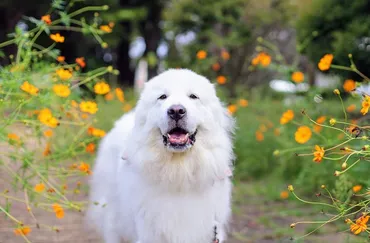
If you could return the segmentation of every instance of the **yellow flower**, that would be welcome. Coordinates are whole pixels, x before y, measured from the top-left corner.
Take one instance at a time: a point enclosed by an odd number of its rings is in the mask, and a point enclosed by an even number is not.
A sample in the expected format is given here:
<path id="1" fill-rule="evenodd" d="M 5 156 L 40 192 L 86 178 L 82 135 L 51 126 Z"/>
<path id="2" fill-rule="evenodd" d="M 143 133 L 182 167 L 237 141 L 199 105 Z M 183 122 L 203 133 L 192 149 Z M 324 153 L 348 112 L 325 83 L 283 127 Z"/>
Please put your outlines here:
<path id="1" fill-rule="evenodd" d="M 249 103 L 248 104 L 248 100 L 244 99 L 240 99 L 239 101 L 239 105 L 242 107 L 247 107 Z"/>
<path id="2" fill-rule="evenodd" d="M 288 190 L 292 192 L 293 190 L 294 192 L 294 187 L 292 185 L 288 185 Z"/>
<path id="3" fill-rule="evenodd" d="M 295 83 L 300 83 L 304 81 L 304 74 L 302 72 L 296 71 L 298 72 L 293 72 L 291 76 L 292 81 L 297 82 Z"/>
<path id="4" fill-rule="evenodd" d="M 121 88 L 116 88 L 115 91 L 115 93 L 119 101 L 123 103 L 125 99 L 124 98 L 124 93 Z"/>
<path id="5" fill-rule="evenodd" d="M 95 102 L 89 101 L 82 101 L 79 106 L 81 111 L 84 112 L 86 112 L 91 114 L 95 114 L 98 110 L 97 104 Z"/>
<path id="6" fill-rule="evenodd" d="M 271 56 L 268 54 L 264 52 L 262 52 L 257 55 L 257 56 L 252 59 L 252 65 L 254 66 L 261 65 L 265 67 L 269 65 L 271 62 Z"/>
<path id="7" fill-rule="evenodd" d="M 26 81 L 21 85 L 20 89 L 21 87 L 21 90 L 32 95 L 36 95 L 38 93 L 39 89 L 33 85 L 31 84 L 27 81 Z"/>
<path id="8" fill-rule="evenodd" d="M 63 84 L 57 84 L 53 86 L 53 90 L 56 95 L 60 97 L 67 97 L 69 96 L 71 92 L 68 86 Z"/>
<path id="9" fill-rule="evenodd" d="M 227 107 L 228 111 L 230 114 L 234 114 L 237 110 L 237 106 L 232 104 L 233 105 L 230 105 Z"/>
<path id="10" fill-rule="evenodd" d="M 56 204 L 56 203 L 52 205 L 52 207 L 55 213 L 57 218 L 60 219 L 64 217 L 64 211 L 62 207 L 58 204 Z"/>
<path id="11" fill-rule="evenodd" d="M 34 188 L 35 191 L 37 192 L 41 192 L 45 190 L 45 185 L 42 183 L 38 184 L 36 184 Z"/>
<path id="12" fill-rule="evenodd" d="M 99 29 L 107 33 L 111 33 L 112 32 L 112 28 L 108 25 L 102 25 L 98 28 L 101 28 Z"/>
<path id="13" fill-rule="evenodd" d="M 311 138 L 312 134 L 311 129 L 309 127 L 305 126 L 300 126 L 295 133 L 295 139 L 297 143 L 303 144 L 305 143 Z"/>
<path id="14" fill-rule="evenodd" d="M 356 235 L 367 230 L 367 223 L 370 217 L 370 216 L 364 215 L 362 216 L 356 220 L 356 223 L 352 223 L 351 227 L 350 225 L 350 230 Z"/>
<path id="15" fill-rule="evenodd" d="M 332 126 L 336 124 L 336 120 L 333 118 L 332 117 L 329 121 L 330 125 L 332 125 Z"/>
<path id="16" fill-rule="evenodd" d="M 359 192 L 362 188 L 362 186 L 360 185 L 355 185 L 355 187 L 354 185 L 352 189 L 353 191 L 355 193 Z"/>
<path id="17" fill-rule="evenodd" d="M 363 115 L 367 114 L 370 107 L 370 96 L 366 95 L 365 96 L 362 102 L 362 107 L 361 111 L 362 115 Z"/>
<path id="18" fill-rule="evenodd" d="M 313 161 L 319 163 L 321 162 L 324 156 L 325 152 L 324 148 L 317 145 L 315 145 L 315 149 L 314 154 L 313 152 L 314 157 Z"/>
<path id="19" fill-rule="evenodd" d="M 217 77 L 217 83 L 221 85 L 225 84 L 227 79 L 226 78 L 225 76 L 221 75 Z"/>
<path id="20" fill-rule="evenodd" d="M 280 198 L 283 199 L 287 199 L 289 196 L 289 192 L 287 191 L 282 191 L 280 194 Z"/>
<path id="21" fill-rule="evenodd" d="M 43 21 L 48 25 L 50 25 L 52 21 L 51 20 L 50 15 L 45 15 L 41 17 L 42 22 Z"/>
<path id="22" fill-rule="evenodd" d="M 206 58 L 207 56 L 207 52 L 203 50 L 199 50 L 201 51 L 198 51 L 196 55 L 197 55 L 197 59 L 202 60 Z"/>
<path id="23" fill-rule="evenodd" d="M 319 64 L 318 62 L 318 67 L 321 71 L 325 71 L 330 69 L 331 64 L 334 57 L 332 54 L 327 54 L 325 55 L 321 58 Z"/>
<path id="24" fill-rule="evenodd" d="M 109 93 L 110 89 L 110 87 L 107 83 L 103 82 L 99 82 L 94 85 L 94 92 L 97 94 L 103 95 Z"/>
<path id="25" fill-rule="evenodd" d="M 78 103 L 74 100 L 71 101 L 71 106 L 75 108 L 77 108 L 78 107 Z"/>
<path id="26" fill-rule="evenodd" d="M 57 33 L 55 34 L 51 34 L 50 37 L 52 40 L 58 43 L 63 43 L 65 41 L 65 37 L 60 35 L 61 34 Z"/>
<path id="27" fill-rule="evenodd" d="M 72 72 L 66 69 L 60 68 L 62 69 L 58 69 L 56 72 L 56 73 L 59 77 L 60 79 L 65 81 L 66 80 L 70 79 L 72 76 Z"/>
<path id="28" fill-rule="evenodd" d="M 32 230 L 31 229 L 29 226 L 23 226 L 14 230 L 15 235 L 25 235 L 29 234 Z"/>
<path id="29" fill-rule="evenodd" d="M 356 83 L 355 81 L 351 79 L 347 79 L 347 81 L 346 79 L 343 85 L 343 89 L 347 92 L 350 92 L 355 90 L 356 88 Z"/>
<path id="30" fill-rule="evenodd" d="M 284 112 L 281 118 L 280 119 L 280 124 L 284 125 L 285 124 L 286 124 L 291 121 L 294 117 L 294 112 L 291 110 L 287 110 L 289 111 Z"/>
<path id="31" fill-rule="evenodd" d="M 42 123 L 50 127 L 54 127 L 53 128 L 59 125 L 59 121 L 54 117 L 52 115 L 51 111 L 48 109 L 47 108 L 40 110 L 40 111 L 38 115 L 38 120 Z"/>

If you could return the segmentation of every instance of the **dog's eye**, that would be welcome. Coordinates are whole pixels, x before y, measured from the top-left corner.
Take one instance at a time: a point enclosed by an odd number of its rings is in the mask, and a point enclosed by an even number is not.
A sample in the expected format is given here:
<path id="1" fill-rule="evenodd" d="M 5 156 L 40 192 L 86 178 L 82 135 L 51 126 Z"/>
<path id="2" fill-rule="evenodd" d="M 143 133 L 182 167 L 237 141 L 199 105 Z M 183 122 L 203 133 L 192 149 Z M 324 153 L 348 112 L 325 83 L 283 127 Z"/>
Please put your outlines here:
<path id="1" fill-rule="evenodd" d="M 157 99 L 163 100 L 167 98 L 167 95 L 164 94 L 162 95 Z"/>
<path id="2" fill-rule="evenodd" d="M 188 96 L 192 99 L 199 99 L 199 97 L 193 94 L 191 94 Z"/>

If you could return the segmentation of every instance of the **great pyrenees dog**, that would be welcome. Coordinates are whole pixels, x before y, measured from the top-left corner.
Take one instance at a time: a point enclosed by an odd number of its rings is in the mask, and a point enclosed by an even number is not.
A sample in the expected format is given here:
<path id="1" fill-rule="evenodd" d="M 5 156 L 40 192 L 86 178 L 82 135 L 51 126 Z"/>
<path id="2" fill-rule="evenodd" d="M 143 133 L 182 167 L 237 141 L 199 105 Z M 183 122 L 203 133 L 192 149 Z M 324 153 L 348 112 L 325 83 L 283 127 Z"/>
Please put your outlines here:
<path id="1" fill-rule="evenodd" d="M 123 116 L 116 122 L 114 127 L 101 142 L 91 180 L 90 203 L 87 214 L 88 223 L 100 234 L 106 243 L 128 242 L 133 243 L 200 243 L 225 242 L 227 226 L 231 213 L 231 198 L 232 184 L 230 178 L 234 159 L 232 141 L 234 121 L 216 95 L 215 87 L 204 77 L 186 69 L 170 69 L 153 78 L 146 83 L 135 110 Z"/>

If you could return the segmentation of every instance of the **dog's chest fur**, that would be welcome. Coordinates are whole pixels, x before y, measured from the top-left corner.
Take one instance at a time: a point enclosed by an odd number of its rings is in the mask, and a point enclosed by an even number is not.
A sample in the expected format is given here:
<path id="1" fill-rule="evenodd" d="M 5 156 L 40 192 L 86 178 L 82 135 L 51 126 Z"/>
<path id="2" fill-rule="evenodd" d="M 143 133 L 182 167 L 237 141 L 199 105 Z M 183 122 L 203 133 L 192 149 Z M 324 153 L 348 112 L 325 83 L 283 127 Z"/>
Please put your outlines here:
<path id="1" fill-rule="evenodd" d="M 229 197 L 231 189 L 231 184 L 228 178 L 210 182 L 208 186 L 199 190 L 177 191 L 169 190 L 161 185 L 157 185 L 145 179 L 143 175 L 134 170 L 128 165 L 124 165 L 118 170 L 122 170 L 117 174 L 125 178 L 124 183 L 119 183 L 120 177 L 117 178 L 117 184 L 119 193 L 116 206 L 118 214 L 116 218 L 121 220 L 121 224 L 118 220 L 118 230 L 123 238 L 137 241 L 136 235 L 144 235 L 147 239 L 140 239 L 140 243 L 152 242 L 159 243 L 208 243 L 212 242 L 214 235 L 214 226 L 216 226 L 218 221 L 223 222 L 229 215 Z M 122 228 L 128 225 L 133 225 L 133 227 L 127 228 Z"/>

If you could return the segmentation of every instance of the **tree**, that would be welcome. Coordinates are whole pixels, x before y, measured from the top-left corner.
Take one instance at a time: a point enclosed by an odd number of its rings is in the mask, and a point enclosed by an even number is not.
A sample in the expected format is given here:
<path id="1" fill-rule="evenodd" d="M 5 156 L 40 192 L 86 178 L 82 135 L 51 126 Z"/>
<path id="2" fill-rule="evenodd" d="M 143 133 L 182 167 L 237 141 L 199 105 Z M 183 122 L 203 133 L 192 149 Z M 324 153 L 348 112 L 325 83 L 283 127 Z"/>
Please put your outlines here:
<path id="1" fill-rule="evenodd" d="M 370 2 L 367 0 L 343 0 L 339 1 L 335 0 L 313 0 L 302 13 L 296 25 L 298 39 L 303 53 L 307 55 L 313 62 L 317 63 L 324 54 L 331 53 L 334 55 L 334 62 L 343 65 L 349 65 L 348 54 L 353 54 L 355 63 L 358 68 L 367 75 L 370 75 L 369 67 L 370 63 L 369 55 L 370 51 Z M 353 73 L 343 72 L 339 72 L 340 75 L 347 78 L 359 79 L 360 77 Z"/>

